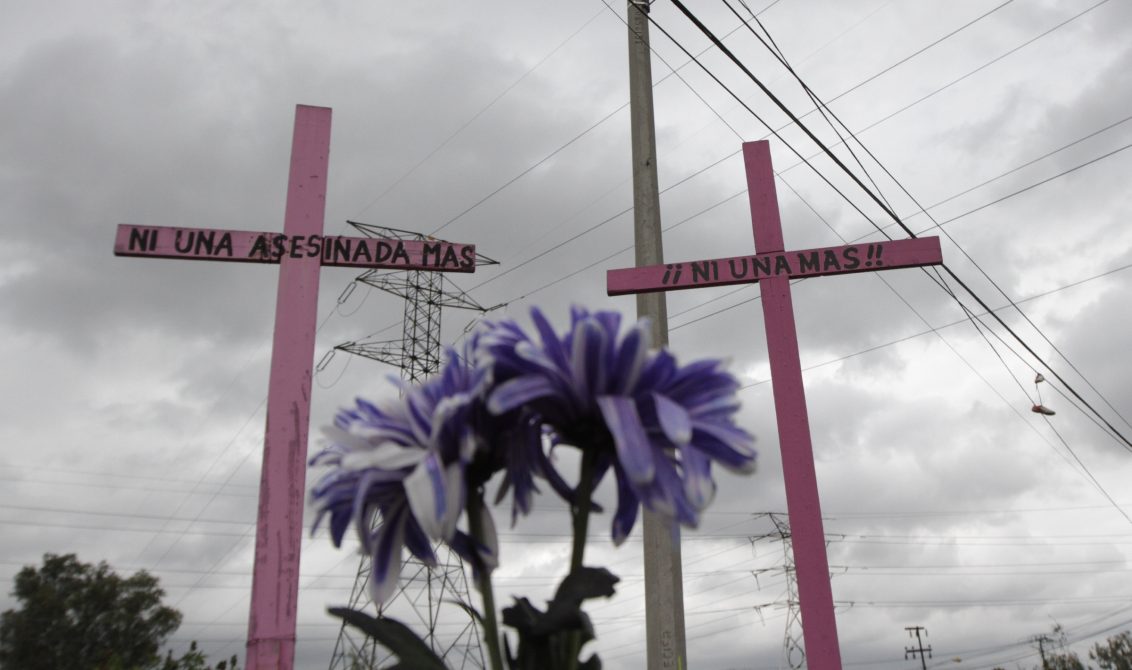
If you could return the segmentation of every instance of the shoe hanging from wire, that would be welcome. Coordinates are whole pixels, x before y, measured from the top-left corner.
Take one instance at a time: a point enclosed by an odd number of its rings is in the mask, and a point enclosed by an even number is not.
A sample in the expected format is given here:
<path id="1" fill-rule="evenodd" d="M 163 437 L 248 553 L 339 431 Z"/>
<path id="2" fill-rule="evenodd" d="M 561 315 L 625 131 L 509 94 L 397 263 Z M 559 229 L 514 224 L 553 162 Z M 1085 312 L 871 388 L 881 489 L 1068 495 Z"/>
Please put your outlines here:
<path id="1" fill-rule="evenodd" d="M 1035 374 L 1035 388 L 1037 392 L 1038 400 L 1037 404 L 1033 404 L 1031 411 L 1046 416 L 1052 416 L 1056 414 L 1055 410 L 1050 409 L 1042 404 L 1042 401 L 1039 384 L 1045 381 L 1044 376 L 1039 372 Z"/>

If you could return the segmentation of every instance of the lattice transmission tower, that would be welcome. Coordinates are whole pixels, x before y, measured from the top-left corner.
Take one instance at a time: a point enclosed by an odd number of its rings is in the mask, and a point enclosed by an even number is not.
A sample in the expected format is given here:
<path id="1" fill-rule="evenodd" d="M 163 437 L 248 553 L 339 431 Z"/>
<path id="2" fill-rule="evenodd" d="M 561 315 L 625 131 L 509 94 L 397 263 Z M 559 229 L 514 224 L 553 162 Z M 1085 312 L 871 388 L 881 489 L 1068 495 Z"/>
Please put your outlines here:
<path id="1" fill-rule="evenodd" d="M 481 633 L 474 619 L 456 603 L 470 603 L 467 577 L 462 560 L 444 545 L 436 545 L 437 565 L 430 567 L 412 557 L 404 563 L 397 592 L 381 609 L 382 614 L 396 618 L 415 630 L 451 668 L 486 668 L 480 641 Z M 402 335 L 399 339 L 354 341 L 338 345 L 334 349 L 379 361 L 400 368 L 402 379 L 416 384 L 439 370 L 441 355 L 440 337 L 442 307 L 488 311 L 463 291 L 447 285 L 443 273 L 426 271 L 370 270 L 357 277 L 357 281 L 402 298 L 404 302 Z M 340 629 L 329 666 L 330 670 L 368 670 L 391 666 L 396 659 L 371 639 L 344 625 Z M 373 609 L 368 584 L 372 561 L 363 552 L 349 599 L 349 608 Z M 433 240 L 419 233 L 349 221 L 352 226 L 368 237 L 403 240 Z M 498 264 L 493 260 L 477 253 L 476 266 Z"/>
<path id="2" fill-rule="evenodd" d="M 756 518 L 766 516 L 774 526 L 774 531 L 766 534 L 749 538 L 753 543 L 762 540 L 766 540 L 781 543 L 783 554 L 782 567 L 755 571 L 756 579 L 760 572 L 770 571 L 783 573 L 787 583 L 786 604 L 787 614 L 783 642 L 783 659 L 791 670 L 799 670 L 806 667 L 802 625 L 797 590 L 797 583 L 789 522 L 783 514 L 770 512 L 756 515 Z"/>

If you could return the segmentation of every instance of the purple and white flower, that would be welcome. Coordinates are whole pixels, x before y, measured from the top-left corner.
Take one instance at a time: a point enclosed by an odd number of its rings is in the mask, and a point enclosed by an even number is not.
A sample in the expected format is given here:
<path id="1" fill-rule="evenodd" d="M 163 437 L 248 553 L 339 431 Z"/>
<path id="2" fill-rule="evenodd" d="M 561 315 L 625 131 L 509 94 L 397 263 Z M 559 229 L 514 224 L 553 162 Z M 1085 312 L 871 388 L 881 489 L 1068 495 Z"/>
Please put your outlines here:
<path id="1" fill-rule="evenodd" d="M 693 528 L 715 493 L 711 464 L 746 473 L 755 466 L 754 438 L 735 424 L 738 382 L 714 359 L 681 366 L 667 350 L 651 350 L 647 326 L 638 322 L 621 335 L 619 314 L 573 309 L 570 328 L 560 337 L 539 310 L 532 309 L 535 338 L 510 320 L 489 324 L 472 336 L 459 356 L 451 350 L 440 374 L 418 387 L 403 386 L 401 398 L 377 405 L 359 399 L 355 408 L 338 413 L 334 425 L 325 429 L 330 445 L 310 461 L 330 468 L 311 490 L 319 511 L 316 525 L 328 516 L 332 540 L 337 546 L 353 522 L 364 550 L 372 559 L 371 587 L 376 602 L 384 602 L 396 587 L 404 547 L 425 563 L 435 563 L 434 543 L 445 542 L 481 574 L 498 564 L 498 544 L 492 517 L 479 503 L 483 488 L 496 473 L 504 473 L 496 504 L 510 491 L 513 496 L 512 520 L 530 510 L 537 479 L 544 479 L 561 497 L 576 505 L 575 492 L 552 466 L 547 451 L 555 444 L 573 445 L 589 455 L 590 491 L 612 469 L 619 496 L 611 530 L 619 545 L 633 529 L 641 504 Z M 474 537 L 456 527 L 471 494 L 475 496 L 477 525 Z"/>
<path id="2" fill-rule="evenodd" d="M 739 384 L 716 359 L 680 366 L 667 350 L 650 351 L 650 339 L 645 324 L 635 324 L 619 339 L 620 315 L 613 312 L 589 312 L 576 308 L 572 312 L 570 329 L 560 338 L 537 308 L 530 313 L 539 339 L 533 339 L 512 321 L 501 321 L 481 337 L 478 362 L 491 370 L 492 378 L 487 408 L 497 416 L 521 410 L 534 413 L 540 422 L 552 430 L 556 441 L 586 450 L 596 450 L 595 484 L 611 466 L 618 483 L 618 504 L 612 531 L 615 543 L 623 542 L 633 527 L 640 503 L 693 528 L 716 490 L 711 475 L 712 461 L 737 472 L 750 472 L 755 466 L 754 438 L 734 424 Z"/>

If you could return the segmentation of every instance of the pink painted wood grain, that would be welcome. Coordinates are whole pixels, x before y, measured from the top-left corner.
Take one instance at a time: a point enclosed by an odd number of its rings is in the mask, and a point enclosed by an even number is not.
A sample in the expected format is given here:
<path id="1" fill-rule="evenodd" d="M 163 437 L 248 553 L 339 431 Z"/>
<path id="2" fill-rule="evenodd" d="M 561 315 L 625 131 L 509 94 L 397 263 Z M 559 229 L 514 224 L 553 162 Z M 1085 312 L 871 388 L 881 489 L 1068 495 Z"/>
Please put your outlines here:
<path id="1" fill-rule="evenodd" d="M 324 236 L 320 234 L 296 234 L 214 229 L 163 227 L 120 224 L 117 229 L 114 250 L 115 255 L 126 256 L 260 263 L 279 263 L 283 257 L 292 258 L 317 257 L 323 266 L 458 272 L 475 272 L 475 245 L 442 241 L 390 240 L 341 236 Z"/>
<path id="2" fill-rule="evenodd" d="M 311 380 L 316 328 L 320 259 L 316 256 L 287 257 L 281 258 L 268 401 L 265 440 L 261 477 L 250 614 L 245 665 L 248 670 L 292 670 L 294 661 L 300 554 L 309 422 Z M 289 237 L 321 235 L 323 231 L 331 125 L 331 109 L 299 105 L 296 112 L 283 232 Z"/>
<path id="3" fill-rule="evenodd" d="M 779 276 L 763 280 L 760 286 L 788 508 L 807 666 L 812 670 L 841 670 L 841 662 L 819 498 L 791 296 L 789 277 Z M 743 144 L 756 251 L 761 254 L 776 253 L 785 250 L 768 141 Z"/>
<path id="4" fill-rule="evenodd" d="M 793 251 L 766 252 L 753 255 L 672 263 L 607 271 L 607 294 L 612 296 L 663 290 L 667 291 L 758 282 L 773 277 L 797 278 L 853 273 L 942 264 L 942 256 L 939 239 L 935 237 L 845 245 Z"/>

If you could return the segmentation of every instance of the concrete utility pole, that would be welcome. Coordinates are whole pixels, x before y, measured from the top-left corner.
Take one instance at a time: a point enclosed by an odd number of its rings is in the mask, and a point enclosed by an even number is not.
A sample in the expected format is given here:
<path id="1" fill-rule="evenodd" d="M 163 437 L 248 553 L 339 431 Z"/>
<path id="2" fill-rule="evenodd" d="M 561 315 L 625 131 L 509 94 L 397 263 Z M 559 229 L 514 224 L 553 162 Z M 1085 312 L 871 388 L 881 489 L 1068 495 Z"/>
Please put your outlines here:
<path id="1" fill-rule="evenodd" d="M 904 627 L 911 638 L 914 633 L 917 643 L 917 647 L 905 647 L 905 659 L 918 657 L 921 661 L 922 669 L 926 670 L 926 658 L 931 658 L 931 648 L 930 644 L 925 650 L 920 634 L 922 630 L 925 637 L 927 634 L 927 629 L 920 626 Z"/>
<path id="2" fill-rule="evenodd" d="M 635 260 L 638 267 L 663 263 L 652 90 L 651 55 L 649 43 L 649 0 L 627 0 L 629 55 L 629 72 L 634 201 Z M 685 634 L 679 526 L 646 510 L 643 516 L 644 565 L 646 612 L 647 666 L 649 670 L 684 669 L 688 667 Z M 637 317 L 651 320 L 651 335 L 656 346 L 666 346 L 668 342 L 666 299 L 663 293 L 637 295 Z"/>

